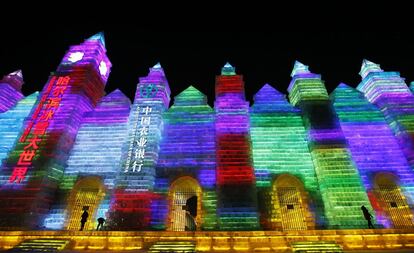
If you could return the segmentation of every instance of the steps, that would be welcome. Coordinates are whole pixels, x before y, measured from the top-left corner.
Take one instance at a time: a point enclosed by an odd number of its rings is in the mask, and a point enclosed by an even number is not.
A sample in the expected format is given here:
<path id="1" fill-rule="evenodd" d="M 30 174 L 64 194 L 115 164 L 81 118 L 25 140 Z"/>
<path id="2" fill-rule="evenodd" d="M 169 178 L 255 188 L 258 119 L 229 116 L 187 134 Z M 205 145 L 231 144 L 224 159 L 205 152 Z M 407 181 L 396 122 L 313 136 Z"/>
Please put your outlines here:
<path id="1" fill-rule="evenodd" d="M 343 251 L 340 245 L 337 244 L 333 241 L 305 241 L 303 242 L 295 242 L 291 244 L 292 250 L 295 253 L 334 253 L 332 252 L 338 253 L 342 253 Z"/>
<path id="2" fill-rule="evenodd" d="M 21 243 L 17 245 L 12 249 L 7 252 L 57 252 L 65 249 L 65 248 L 70 242 L 70 240 L 48 239 L 44 239 L 38 238 L 40 239 L 31 239 L 22 241 Z"/>
<path id="3" fill-rule="evenodd" d="M 166 253 L 166 252 L 171 253 L 191 253 L 196 252 L 195 248 L 195 244 L 192 242 L 186 242 L 184 241 L 180 242 L 172 241 L 170 242 L 157 242 L 151 246 L 149 250 L 148 249 L 148 253 L 157 253 L 161 252 Z"/>

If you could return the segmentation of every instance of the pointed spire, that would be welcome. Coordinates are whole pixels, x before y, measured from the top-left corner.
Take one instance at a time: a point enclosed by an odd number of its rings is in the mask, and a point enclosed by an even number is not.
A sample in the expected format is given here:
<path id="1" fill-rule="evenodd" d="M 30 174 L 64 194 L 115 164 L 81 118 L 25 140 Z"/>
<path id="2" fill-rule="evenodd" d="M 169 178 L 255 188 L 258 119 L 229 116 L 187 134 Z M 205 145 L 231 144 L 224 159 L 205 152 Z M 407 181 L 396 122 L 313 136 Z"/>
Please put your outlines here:
<path id="1" fill-rule="evenodd" d="M 100 32 L 96 34 L 87 39 L 87 41 L 94 40 L 99 41 L 105 48 L 105 42 L 104 33 L 102 32 Z"/>
<path id="2" fill-rule="evenodd" d="M 126 97 L 126 95 L 119 89 L 115 89 L 115 90 L 111 92 L 107 95 L 105 96 L 108 97 L 118 97 L 116 96 Z"/>
<path id="3" fill-rule="evenodd" d="M 383 71 L 380 67 L 380 65 L 372 62 L 366 59 L 363 59 L 362 65 L 359 74 L 362 78 L 365 78 L 369 73 L 374 72 L 383 72 Z"/>
<path id="4" fill-rule="evenodd" d="M 337 89 L 347 89 L 352 88 L 350 86 L 344 83 L 340 83 L 336 88 Z"/>
<path id="5" fill-rule="evenodd" d="M 221 74 L 224 75 L 236 75 L 235 70 L 235 68 L 228 62 L 227 62 L 222 69 Z"/>
<path id="6" fill-rule="evenodd" d="M 157 62 L 151 69 L 150 67 L 150 73 L 151 73 L 155 71 L 159 72 L 163 72 L 163 69 L 160 63 L 161 62 Z"/>
<path id="7" fill-rule="evenodd" d="M 157 63 L 151 68 L 156 69 L 161 69 L 162 68 L 160 62 Z"/>
<path id="8" fill-rule="evenodd" d="M 298 61 L 295 61 L 293 69 L 291 73 L 291 77 L 295 76 L 296 75 L 303 74 L 307 74 L 311 73 L 308 69 L 309 67 Z"/>
<path id="9" fill-rule="evenodd" d="M 190 86 L 176 96 L 174 98 L 174 104 L 175 106 L 180 105 L 206 105 L 207 103 L 207 96 L 193 86 Z"/>
<path id="10" fill-rule="evenodd" d="M 342 99 L 351 96 L 351 97 L 360 95 L 359 94 L 359 91 L 358 91 L 354 88 L 344 83 L 340 83 L 333 91 L 330 95 L 330 98 L 334 100 L 335 101 L 339 99 Z M 362 93 L 361 96 L 363 96 Z"/>
<path id="11" fill-rule="evenodd" d="M 155 72 L 159 72 L 164 73 L 164 71 L 160 63 L 158 62 L 151 68 L 150 69 L 150 74 Z"/>
<path id="12" fill-rule="evenodd" d="M 254 103 L 251 108 L 251 112 L 256 113 L 298 113 L 299 109 L 295 108 L 288 102 L 285 94 L 279 91 L 275 88 L 269 84 L 265 84 L 254 96 Z"/>
<path id="13" fill-rule="evenodd" d="M 122 102 L 126 102 L 130 103 L 130 99 L 120 90 L 119 89 L 115 89 L 115 90 L 111 92 L 102 99 L 102 101 L 106 102 L 111 101 Z"/>
<path id="14" fill-rule="evenodd" d="M 233 68 L 233 67 L 229 62 L 226 62 L 225 66 L 224 64 L 224 68 Z"/>
<path id="15" fill-rule="evenodd" d="M 284 94 L 280 92 L 272 86 L 266 83 L 254 96 L 254 101 L 261 100 L 276 100 L 276 98 L 285 97 L 285 94 Z"/>
<path id="16" fill-rule="evenodd" d="M 18 69 L 20 70 L 17 70 L 9 74 L 9 76 L 17 76 L 23 79 L 22 70 Z"/>
<path id="17" fill-rule="evenodd" d="M 12 87 L 18 91 L 21 91 L 22 86 L 24 83 L 22 71 L 20 69 L 3 76 L 3 77 L 0 81 L 0 83 L 7 83 L 12 86 Z"/>
<path id="18" fill-rule="evenodd" d="M 277 95 L 285 96 L 286 95 L 282 93 L 272 86 L 270 84 L 266 83 L 256 94 L 265 92 L 268 93 L 274 94 Z"/>
<path id="19" fill-rule="evenodd" d="M 188 87 L 176 96 L 175 98 L 182 96 L 188 96 L 186 95 L 191 94 L 191 97 L 205 97 L 205 95 L 200 91 L 196 88 L 193 86 L 191 85 Z"/>

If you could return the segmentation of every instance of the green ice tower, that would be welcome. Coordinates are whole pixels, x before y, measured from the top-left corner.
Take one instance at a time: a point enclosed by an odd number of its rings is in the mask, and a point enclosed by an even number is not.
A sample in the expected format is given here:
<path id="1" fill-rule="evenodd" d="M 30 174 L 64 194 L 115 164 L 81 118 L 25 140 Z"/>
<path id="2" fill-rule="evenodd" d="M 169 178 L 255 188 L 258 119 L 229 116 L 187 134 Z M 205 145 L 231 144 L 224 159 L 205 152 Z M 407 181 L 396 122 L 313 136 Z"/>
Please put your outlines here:
<path id="1" fill-rule="evenodd" d="M 291 75 L 292 79 L 288 89 L 290 102 L 302 110 L 303 116 L 304 124 L 308 131 L 308 144 L 314 164 L 324 204 L 325 212 L 329 228 L 359 228 L 366 227 L 366 222 L 362 215 L 361 206 L 364 205 L 369 209 L 371 209 L 370 203 L 363 187 L 360 176 L 353 162 L 344 136 L 338 122 L 338 118 L 333 108 L 324 84 L 319 75 L 311 73 L 306 66 L 299 62 L 295 62 L 294 68 Z"/>

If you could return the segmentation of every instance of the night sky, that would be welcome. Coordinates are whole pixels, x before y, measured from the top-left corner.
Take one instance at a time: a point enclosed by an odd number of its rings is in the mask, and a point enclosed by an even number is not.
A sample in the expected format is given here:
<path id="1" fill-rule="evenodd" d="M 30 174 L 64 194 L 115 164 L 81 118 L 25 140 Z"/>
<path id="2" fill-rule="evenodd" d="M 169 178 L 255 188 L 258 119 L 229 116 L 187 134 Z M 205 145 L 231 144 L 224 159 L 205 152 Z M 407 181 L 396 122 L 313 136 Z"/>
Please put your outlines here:
<path id="1" fill-rule="evenodd" d="M 242 19 L 217 17 L 211 12 L 206 20 L 195 19 L 197 12 L 179 22 L 172 22 L 173 19 L 156 20 L 147 16 L 131 16 L 126 20 L 114 19 L 104 22 L 93 16 L 87 18 L 83 17 L 82 22 L 66 22 L 61 18 L 52 22 L 47 19 L 27 19 L 22 26 L 0 25 L 4 35 L 0 41 L 0 76 L 22 68 L 25 81 L 23 92 L 27 95 L 43 87 L 51 71 L 55 70 L 69 46 L 82 43 L 85 39 L 100 31 L 105 33 L 107 53 L 113 65 L 106 89 L 107 94 L 117 88 L 133 99 L 139 77 L 147 75 L 149 68 L 158 62 L 164 67 L 172 92 L 172 98 L 191 84 L 208 96 L 209 104 L 213 105 L 215 76 L 220 74 L 220 69 L 227 61 L 236 67 L 236 72 L 244 76 L 247 99 L 251 101 L 254 94 L 267 82 L 284 94 L 291 79 L 290 75 L 295 59 L 307 65 L 313 73 L 321 74 L 330 93 L 341 81 L 355 88 L 361 80 L 358 74 L 364 58 L 379 64 L 385 71 L 399 71 L 408 84 L 414 80 L 414 45 L 411 31 L 396 25 L 387 26 L 375 19 L 364 19 L 352 15 L 342 16 L 331 14 L 315 22 L 305 18 L 294 21 L 296 17 L 273 19 L 281 12 L 265 15 L 260 20 L 244 14 Z M 353 20 L 352 25 L 348 26 L 348 20 Z"/>

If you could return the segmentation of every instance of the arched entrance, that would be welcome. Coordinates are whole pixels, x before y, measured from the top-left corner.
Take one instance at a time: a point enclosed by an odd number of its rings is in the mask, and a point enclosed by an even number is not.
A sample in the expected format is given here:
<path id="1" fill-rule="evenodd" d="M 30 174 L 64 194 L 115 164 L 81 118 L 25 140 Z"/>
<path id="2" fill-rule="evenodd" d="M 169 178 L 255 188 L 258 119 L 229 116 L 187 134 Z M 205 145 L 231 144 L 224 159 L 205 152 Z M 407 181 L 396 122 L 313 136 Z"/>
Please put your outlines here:
<path id="1" fill-rule="evenodd" d="M 172 183 L 170 187 L 169 196 L 169 207 L 170 213 L 169 213 L 167 230 L 174 231 L 186 231 L 199 230 L 201 226 L 201 215 L 202 217 L 201 208 L 201 201 L 202 191 L 200 186 L 196 180 L 191 177 L 185 176 L 179 178 Z"/>
<path id="2" fill-rule="evenodd" d="M 303 184 L 296 177 L 286 174 L 277 177 L 272 186 L 272 203 L 271 220 L 274 225 L 273 227 L 279 228 L 283 230 L 300 230 L 313 229 L 315 226 L 314 218 L 309 209 L 307 198 L 307 194 L 304 189 Z"/>
<path id="3" fill-rule="evenodd" d="M 413 219 L 413 215 L 410 209 L 406 199 L 399 186 L 398 182 L 398 178 L 394 175 L 390 173 L 379 173 L 375 175 L 374 182 L 374 193 L 377 199 L 378 203 L 381 208 L 380 212 L 384 214 L 392 224 L 388 224 L 396 228 L 411 228 L 414 226 Z"/>
<path id="4" fill-rule="evenodd" d="M 87 177 L 78 181 L 75 185 L 72 191 L 68 200 L 68 217 L 67 230 L 79 230 L 82 213 L 83 213 L 86 209 L 89 215 L 85 224 L 84 230 L 90 230 L 95 228 L 96 218 L 96 214 L 98 207 L 100 203 L 103 199 L 105 194 L 105 189 L 103 183 L 99 177 Z"/>

